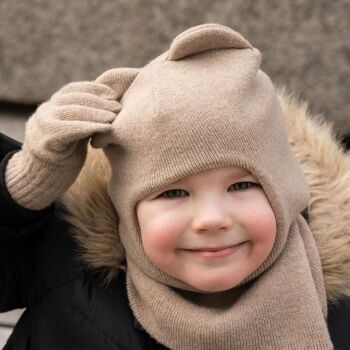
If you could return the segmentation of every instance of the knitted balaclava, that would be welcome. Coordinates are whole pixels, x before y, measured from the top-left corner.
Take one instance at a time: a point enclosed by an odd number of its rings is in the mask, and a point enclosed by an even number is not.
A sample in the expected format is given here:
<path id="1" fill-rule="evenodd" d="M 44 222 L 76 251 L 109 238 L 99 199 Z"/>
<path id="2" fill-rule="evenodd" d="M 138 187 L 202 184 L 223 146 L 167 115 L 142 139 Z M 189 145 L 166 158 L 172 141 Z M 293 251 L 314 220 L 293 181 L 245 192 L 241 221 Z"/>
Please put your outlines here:
<path id="1" fill-rule="evenodd" d="M 299 213 L 308 205 L 308 189 L 301 170 L 288 144 L 287 135 L 274 87 L 267 75 L 259 69 L 261 61 L 261 53 L 234 30 L 218 24 L 205 24 L 188 29 L 174 39 L 169 49 L 141 69 L 120 100 L 122 108 L 115 121 L 113 133 L 104 139 L 105 151 L 112 168 L 109 192 L 119 219 L 119 234 L 126 252 L 128 297 L 135 316 L 145 329 L 158 341 L 172 349 L 332 349 L 326 325 L 326 302 L 321 267 L 317 250 L 310 231 Z M 166 185 L 192 174 L 229 165 L 244 167 L 259 181 L 268 198 L 276 218 L 277 232 L 274 246 L 267 260 L 238 286 L 228 291 L 211 295 L 212 304 L 194 302 L 197 296 L 205 293 L 159 270 L 144 253 L 136 212 L 136 205 L 139 200 Z M 218 306 L 218 295 L 225 299 L 225 305 Z"/>

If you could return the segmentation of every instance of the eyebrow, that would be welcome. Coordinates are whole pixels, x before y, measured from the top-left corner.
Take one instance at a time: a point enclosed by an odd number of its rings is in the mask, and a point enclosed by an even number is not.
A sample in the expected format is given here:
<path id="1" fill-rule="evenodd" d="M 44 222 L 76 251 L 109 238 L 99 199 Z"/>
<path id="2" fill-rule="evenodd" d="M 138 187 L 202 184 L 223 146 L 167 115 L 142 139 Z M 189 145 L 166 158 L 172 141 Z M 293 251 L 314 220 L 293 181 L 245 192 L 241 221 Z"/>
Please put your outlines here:
<path id="1" fill-rule="evenodd" d="M 230 179 L 236 180 L 237 179 L 244 178 L 248 177 L 253 179 L 256 181 L 257 181 L 255 177 L 250 173 L 247 171 L 243 169 L 244 170 L 232 171 L 224 175 L 223 178 L 226 181 Z"/>
<path id="2" fill-rule="evenodd" d="M 225 181 L 229 179 L 230 178 L 235 178 L 235 179 L 243 177 L 247 177 L 249 176 L 255 179 L 255 177 L 247 170 L 243 168 L 241 168 L 237 169 L 231 170 L 224 174 L 222 177 Z M 186 181 L 186 178 L 181 178 L 183 179 L 180 179 L 174 183 L 169 185 L 165 187 L 167 187 L 171 186 L 175 184 L 179 184 L 179 185 Z"/>
<path id="3" fill-rule="evenodd" d="M 236 177 L 240 176 L 251 175 L 252 177 L 252 174 L 247 170 L 243 168 L 238 168 L 240 169 L 231 170 L 229 173 L 229 175 L 238 176 Z"/>

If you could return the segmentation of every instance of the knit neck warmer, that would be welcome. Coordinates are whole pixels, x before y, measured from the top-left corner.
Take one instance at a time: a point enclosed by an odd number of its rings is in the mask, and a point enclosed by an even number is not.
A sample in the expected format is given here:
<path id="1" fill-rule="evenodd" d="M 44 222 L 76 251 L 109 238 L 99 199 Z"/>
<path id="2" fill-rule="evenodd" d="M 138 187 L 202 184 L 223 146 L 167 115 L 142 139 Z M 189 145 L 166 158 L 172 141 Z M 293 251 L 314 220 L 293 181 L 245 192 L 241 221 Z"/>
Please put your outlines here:
<path id="1" fill-rule="evenodd" d="M 167 347 L 175 349 L 332 349 L 326 323 L 326 300 L 320 260 L 312 235 L 300 213 L 307 205 L 309 196 L 307 184 L 288 142 L 286 129 L 273 85 L 267 75 L 260 70 L 261 53 L 238 33 L 229 28 L 215 24 L 204 24 L 187 30 L 175 38 L 169 50 L 142 68 L 123 95 L 120 101 L 122 108 L 113 124 L 114 128 L 110 135 L 101 137 L 95 144 L 103 147 L 112 171 L 108 192 L 119 219 L 119 235 L 126 253 L 127 269 L 127 291 L 131 307 L 136 318 L 151 336 Z M 274 245 L 268 258 L 259 268 L 230 290 L 218 293 L 206 293 L 159 270 L 147 257 L 142 247 L 141 234 L 136 215 L 137 202 L 160 188 L 184 177 L 201 171 L 232 165 L 245 168 L 255 177 L 264 190 L 276 218 L 277 230 Z"/>
<path id="2" fill-rule="evenodd" d="M 127 288 L 129 301 L 135 316 L 148 333 L 158 341 L 171 349 L 201 349 L 205 350 L 222 349 L 299 349 L 333 349 L 327 330 L 326 319 L 327 307 L 321 268 L 317 249 L 309 229 L 302 217 L 298 217 L 289 229 L 287 241 L 281 253 L 272 266 L 260 276 L 245 284 L 225 292 L 206 294 L 187 292 L 170 287 L 151 278 L 135 264 L 129 261 L 127 271 Z"/>

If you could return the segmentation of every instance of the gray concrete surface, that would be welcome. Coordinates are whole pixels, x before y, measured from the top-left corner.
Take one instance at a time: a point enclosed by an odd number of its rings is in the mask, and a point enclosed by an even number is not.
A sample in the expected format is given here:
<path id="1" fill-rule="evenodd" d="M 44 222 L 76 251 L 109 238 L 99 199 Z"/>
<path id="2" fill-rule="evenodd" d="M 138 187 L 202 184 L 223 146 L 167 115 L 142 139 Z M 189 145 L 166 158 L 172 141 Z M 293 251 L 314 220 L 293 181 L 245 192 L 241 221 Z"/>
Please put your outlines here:
<path id="1" fill-rule="evenodd" d="M 17 310 L 15 310 L 8 312 L 4 313 L 0 313 L 0 349 L 2 349 L 6 342 L 12 331 L 12 325 L 13 327 L 16 323 L 18 319 L 23 312 L 22 308 Z"/>
<path id="2" fill-rule="evenodd" d="M 334 120 L 336 129 L 341 133 L 350 134 L 349 90 L 350 86 L 350 0 L 331 1 L 325 0 L 283 0 L 277 1 L 231 0 L 184 0 L 172 1 L 154 0 L 146 1 L 136 0 L 104 1 L 68 0 L 56 1 L 52 0 L 31 2 L 7 0 L 1 0 L 0 5 L 0 99 L 8 101 L 34 103 L 45 100 L 62 85 L 75 80 L 92 80 L 107 69 L 115 67 L 141 67 L 154 57 L 169 48 L 170 41 L 185 29 L 203 23 L 213 22 L 226 25 L 239 31 L 263 53 L 262 68 L 270 75 L 275 83 L 287 85 L 310 102 L 313 111 L 325 114 L 326 118 Z"/>
<path id="3" fill-rule="evenodd" d="M 24 132 L 24 128 L 25 122 L 27 118 L 26 116 L 10 115 L 7 113 L 4 115 L 0 110 L 0 132 L 1 132 L 17 140 L 22 142 L 23 140 Z"/>
<path id="4" fill-rule="evenodd" d="M 2 349 L 6 343 L 6 342 L 12 331 L 12 330 L 13 329 L 9 328 L 0 327 L 0 349 Z"/>
<path id="5" fill-rule="evenodd" d="M 15 310 L 3 313 L 0 313 L 0 324 L 10 325 L 14 325 L 15 324 L 22 313 L 24 311 L 21 309 L 17 309 Z"/>

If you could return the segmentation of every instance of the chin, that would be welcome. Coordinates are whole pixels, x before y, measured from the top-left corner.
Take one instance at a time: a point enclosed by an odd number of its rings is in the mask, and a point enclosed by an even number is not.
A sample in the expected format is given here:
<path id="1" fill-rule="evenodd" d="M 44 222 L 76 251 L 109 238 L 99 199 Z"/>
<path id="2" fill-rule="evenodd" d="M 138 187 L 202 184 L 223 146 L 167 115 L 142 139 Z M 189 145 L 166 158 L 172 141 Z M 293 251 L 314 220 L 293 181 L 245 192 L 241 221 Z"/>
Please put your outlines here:
<path id="1" fill-rule="evenodd" d="M 196 283 L 190 283 L 192 286 L 204 292 L 209 292 L 211 293 L 216 292 L 220 292 L 228 290 L 238 285 L 241 280 L 241 278 L 238 282 L 237 280 L 232 281 L 227 281 L 223 282 L 222 280 L 217 282 L 216 278 L 214 281 L 209 280 L 207 281 L 196 281 Z"/>

